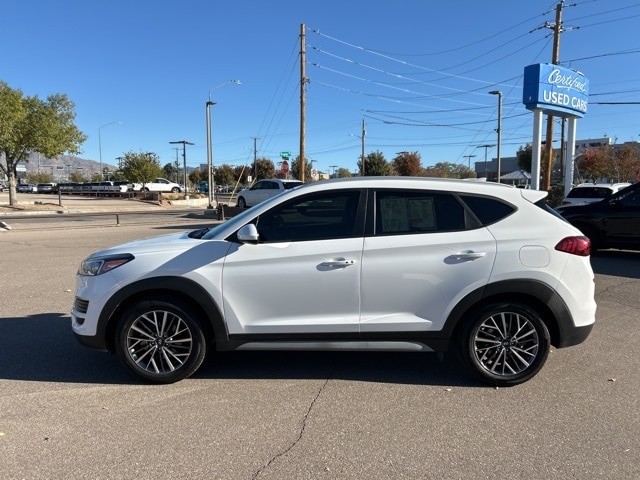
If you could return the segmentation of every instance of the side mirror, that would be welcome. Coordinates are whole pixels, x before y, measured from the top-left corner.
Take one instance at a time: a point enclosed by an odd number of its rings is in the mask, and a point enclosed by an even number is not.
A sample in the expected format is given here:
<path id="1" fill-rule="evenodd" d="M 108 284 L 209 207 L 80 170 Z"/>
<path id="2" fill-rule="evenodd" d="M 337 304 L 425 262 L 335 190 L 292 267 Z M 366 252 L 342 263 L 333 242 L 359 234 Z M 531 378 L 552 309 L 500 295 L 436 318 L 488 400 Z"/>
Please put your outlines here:
<path id="1" fill-rule="evenodd" d="M 256 226 L 251 223 L 245 225 L 239 229 L 237 233 L 237 237 L 240 242 L 245 243 L 257 244 L 259 239 L 259 235 Z"/>

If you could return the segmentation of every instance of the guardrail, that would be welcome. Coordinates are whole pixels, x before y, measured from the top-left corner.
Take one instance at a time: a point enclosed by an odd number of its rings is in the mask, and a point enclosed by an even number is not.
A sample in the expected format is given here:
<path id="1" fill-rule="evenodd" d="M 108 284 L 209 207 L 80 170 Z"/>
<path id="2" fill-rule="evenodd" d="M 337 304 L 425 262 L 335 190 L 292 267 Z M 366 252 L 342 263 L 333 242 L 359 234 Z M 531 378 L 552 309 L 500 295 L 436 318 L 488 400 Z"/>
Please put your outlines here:
<path id="1" fill-rule="evenodd" d="M 160 216 L 175 216 L 187 214 L 194 214 L 193 209 L 183 210 L 152 211 L 144 210 L 135 210 L 123 212 L 93 212 L 71 213 L 61 212 L 54 214 L 44 214 L 36 213 L 30 214 L 26 213 L 18 214 L 4 214 L 0 215 L 1 221 L 15 220 L 19 222 L 17 223 L 45 219 L 55 219 L 65 221 L 76 219 L 85 219 L 89 217 L 104 218 L 113 217 L 116 226 L 121 226 L 121 218 L 130 215 L 140 215 L 157 217 Z M 205 219 L 204 215 L 202 218 Z"/>

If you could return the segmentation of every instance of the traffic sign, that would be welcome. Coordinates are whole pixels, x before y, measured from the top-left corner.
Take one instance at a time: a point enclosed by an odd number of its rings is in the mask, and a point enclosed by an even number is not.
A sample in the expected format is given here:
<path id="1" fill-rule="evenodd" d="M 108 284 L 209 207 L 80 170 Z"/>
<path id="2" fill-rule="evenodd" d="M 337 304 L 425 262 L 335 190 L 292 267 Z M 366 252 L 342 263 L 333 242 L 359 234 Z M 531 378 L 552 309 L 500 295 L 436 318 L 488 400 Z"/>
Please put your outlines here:
<path id="1" fill-rule="evenodd" d="M 286 151 L 284 152 L 280 152 L 280 156 L 284 158 L 289 158 L 291 155 L 291 153 Z"/>

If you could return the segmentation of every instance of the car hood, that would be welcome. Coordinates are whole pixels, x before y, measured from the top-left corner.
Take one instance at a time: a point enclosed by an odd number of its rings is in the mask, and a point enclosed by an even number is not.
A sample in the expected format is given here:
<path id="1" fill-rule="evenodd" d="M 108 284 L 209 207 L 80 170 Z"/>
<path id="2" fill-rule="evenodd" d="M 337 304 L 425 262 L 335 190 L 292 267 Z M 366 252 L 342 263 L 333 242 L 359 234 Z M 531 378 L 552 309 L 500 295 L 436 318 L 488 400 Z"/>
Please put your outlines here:
<path id="1" fill-rule="evenodd" d="M 188 249 L 201 242 L 200 240 L 189 237 L 189 231 L 182 232 L 139 240 L 134 241 L 118 245 L 93 253 L 89 258 L 116 254 L 127 253 L 135 255 L 138 253 L 144 253 L 146 254 L 165 251 L 182 251 Z"/>

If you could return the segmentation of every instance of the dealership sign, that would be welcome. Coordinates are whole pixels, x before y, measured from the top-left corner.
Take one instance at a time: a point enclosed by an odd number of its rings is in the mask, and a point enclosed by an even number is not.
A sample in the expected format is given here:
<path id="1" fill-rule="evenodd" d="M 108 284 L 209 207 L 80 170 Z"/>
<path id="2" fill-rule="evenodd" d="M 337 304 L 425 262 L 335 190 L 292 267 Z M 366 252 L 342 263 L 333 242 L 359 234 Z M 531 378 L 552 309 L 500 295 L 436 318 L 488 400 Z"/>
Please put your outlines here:
<path id="1" fill-rule="evenodd" d="M 523 102 L 528 110 L 541 109 L 544 113 L 563 117 L 573 116 L 582 117 L 587 113 L 589 82 L 581 73 L 552 64 L 536 64 L 525 67 L 524 74 Z"/>

